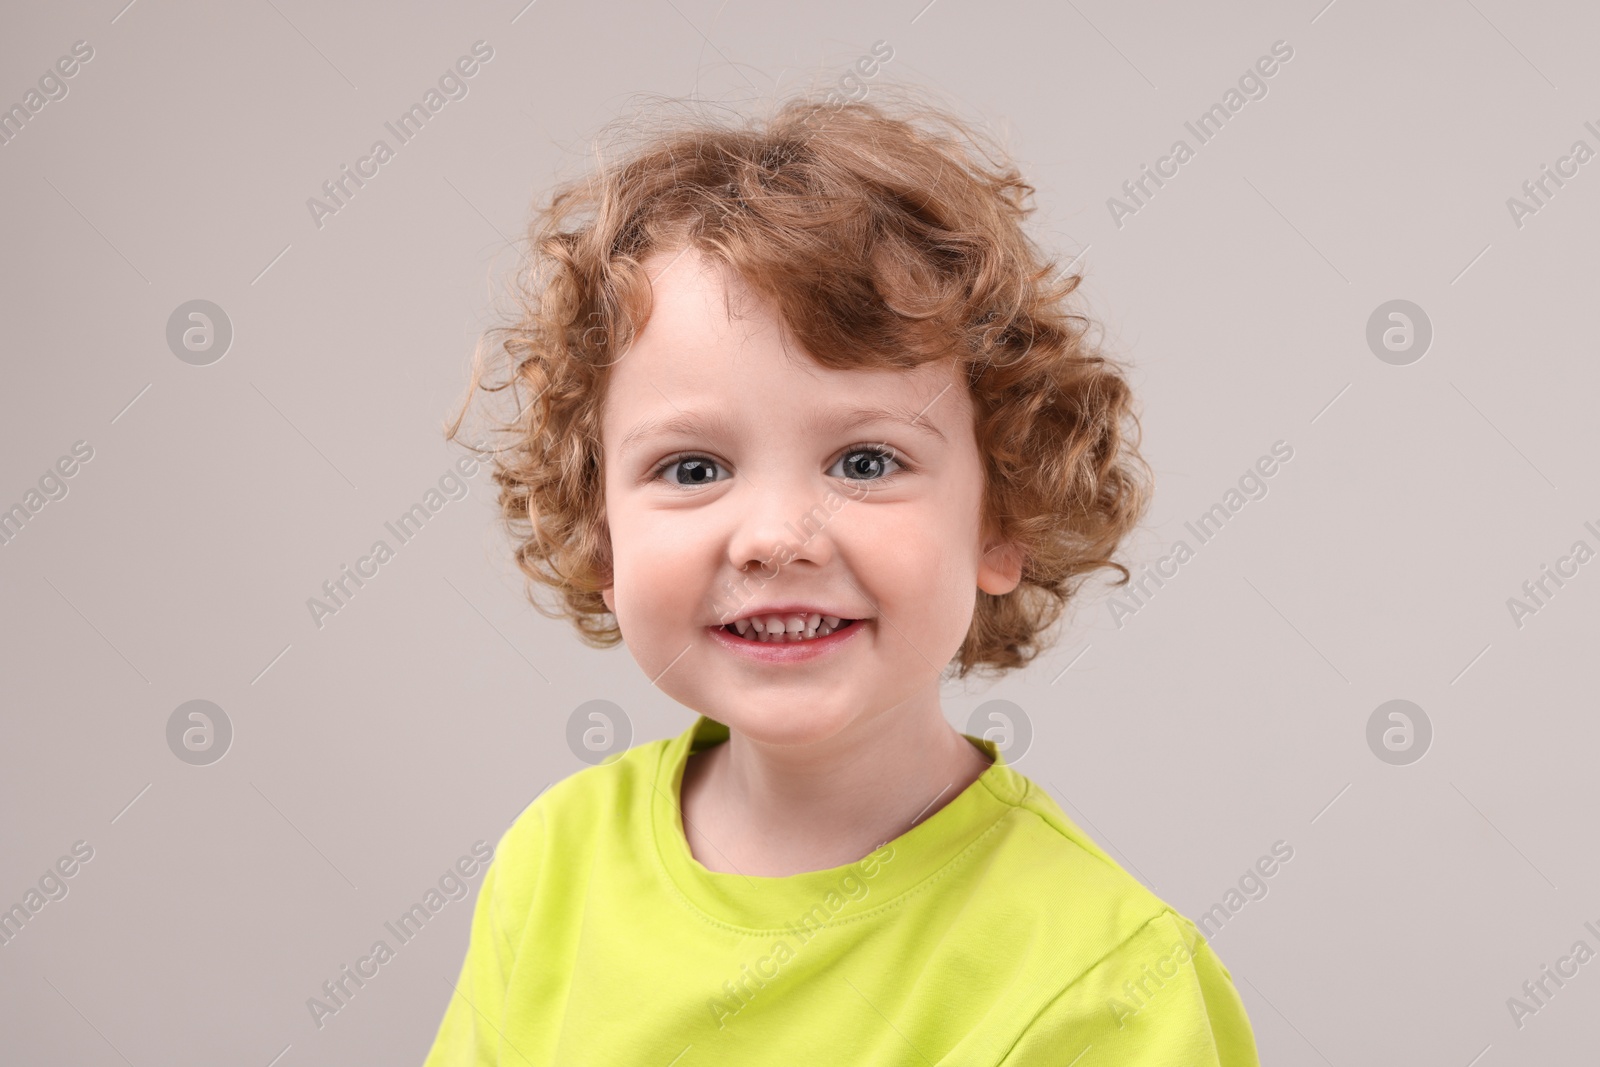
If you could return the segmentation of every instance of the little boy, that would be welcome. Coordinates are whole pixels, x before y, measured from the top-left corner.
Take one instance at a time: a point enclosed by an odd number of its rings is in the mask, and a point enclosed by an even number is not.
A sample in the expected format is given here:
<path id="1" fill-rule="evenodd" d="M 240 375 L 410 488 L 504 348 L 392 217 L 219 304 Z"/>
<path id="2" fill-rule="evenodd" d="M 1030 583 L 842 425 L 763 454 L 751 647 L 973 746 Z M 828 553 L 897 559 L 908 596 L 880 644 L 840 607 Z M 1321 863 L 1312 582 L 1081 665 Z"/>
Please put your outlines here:
<path id="1" fill-rule="evenodd" d="M 1257 1067 L 1254 1039 L 1229 973 L 1192 924 L 1128 875 L 989 740 L 956 732 L 940 708 L 946 670 L 1003 672 L 1029 663 L 1084 577 L 1110 561 L 1149 497 L 1127 382 L 1086 340 L 1088 322 L 1066 305 L 1080 278 L 1060 280 L 1021 226 L 1031 185 L 966 148 L 974 132 L 942 110 L 796 99 L 751 129 L 685 122 L 558 191 L 536 222 L 517 322 L 502 333 L 511 373 L 488 391 L 510 388 L 519 410 L 495 462 L 501 506 L 529 582 L 551 588 L 581 637 L 601 648 L 622 641 L 656 687 L 699 715 L 679 737 L 638 746 L 551 786 L 506 830 L 478 894 L 466 958 L 426 1065 L 924 1065 Z"/>

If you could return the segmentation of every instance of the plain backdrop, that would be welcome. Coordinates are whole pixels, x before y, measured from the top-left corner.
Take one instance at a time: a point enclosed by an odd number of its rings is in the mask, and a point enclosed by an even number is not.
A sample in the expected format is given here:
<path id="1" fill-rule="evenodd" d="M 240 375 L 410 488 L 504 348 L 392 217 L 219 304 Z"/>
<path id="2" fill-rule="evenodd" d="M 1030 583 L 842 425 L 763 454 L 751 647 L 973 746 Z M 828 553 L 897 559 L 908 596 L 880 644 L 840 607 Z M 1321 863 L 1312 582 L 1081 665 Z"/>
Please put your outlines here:
<path id="1" fill-rule="evenodd" d="M 306 1006 L 480 840 L 491 844 L 541 789 L 586 765 L 567 740 L 571 716 L 589 700 L 616 704 L 636 744 L 680 733 L 693 719 L 643 677 L 624 647 L 598 652 L 526 605 L 484 474 L 401 547 L 385 528 L 439 485 L 458 455 L 441 437 L 535 198 L 586 165 L 591 134 L 650 94 L 705 97 L 748 112 L 803 86 L 836 84 L 881 40 L 894 57 L 858 86 L 923 85 L 1002 138 L 1037 191 L 1033 233 L 1064 267 L 1075 261 L 1109 346 L 1132 364 L 1158 494 L 1126 558 L 1138 568 L 1187 538 L 1195 554 L 1131 614 L 1090 588 L 1053 651 L 1000 683 L 949 686 L 946 715 L 965 730 L 975 714 L 1032 737 L 1011 759 L 1158 896 L 1198 919 L 1280 840 L 1295 853 L 1212 939 L 1241 991 L 1266 1064 L 1506 1064 L 1570 1063 L 1600 1042 L 1600 962 L 1588 963 L 1520 1026 L 1506 1002 L 1600 925 L 1594 650 L 1600 567 L 1573 546 L 1600 549 L 1594 322 L 1600 151 L 1599 15 L 1590 5 L 1489 0 L 1180 3 L 761 2 L 236 4 L 113 0 L 10 6 L 0 15 L 0 105 L 22 104 L 80 40 L 94 51 L 0 148 L 0 508 L 43 504 L 0 550 L 0 908 L 20 903 L 79 841 L 94 852 L 0 952 L 0 1057 L 9 1065 L 420 1063 L 460 968 L 479 876 L 321 1027 Z M 494 54 L 406 145 L 385 130 L 480 40 Z M 1294 453 L 1203 547 L 1186 530 L 1280 441 Z M 196 699 L 221 709 L 232 732 L 220 761 L 188 762 L 168 724 Z M 1187 130 L 1278 42 L 1294 53 L 1205 145 Z M 396 555 L 320 626 L 306 603 L 382 537 Z M 306 203 L 383 137 L 396 152 L 337 213 L 317 219 Z M 1422 358 L 1369 344 L 1369 319 L 1397 299 L 1433 334 Z M 233 335 L 220 360 L 168 341 L 192 300 L 222 311 Z M 1196 153 L 1131 214 L 1107 205 L 1183 137 Z M 1410 746 L 1368 742 L 1374 713 L 1393 699 L 1412 702 Z M 1534 602 L 1522 589 L 1548 566 L 1569 571 Z M 1534 201 L 1522 189 L 1549 166 L 1569 174 Z"/>

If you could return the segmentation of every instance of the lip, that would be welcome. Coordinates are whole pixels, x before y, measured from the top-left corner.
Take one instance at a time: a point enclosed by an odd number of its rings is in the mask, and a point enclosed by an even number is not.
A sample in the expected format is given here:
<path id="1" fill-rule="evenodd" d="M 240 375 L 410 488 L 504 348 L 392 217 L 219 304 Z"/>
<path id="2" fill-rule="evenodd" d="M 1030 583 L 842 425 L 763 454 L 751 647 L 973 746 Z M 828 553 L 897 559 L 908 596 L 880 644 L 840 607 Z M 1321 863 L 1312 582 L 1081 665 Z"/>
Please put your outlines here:
<path id="1" fill-rule="evenodd" d="M 757 642 L 728 633 L 722 626 L 706 627 L 713 639 L 730 651 L 757 663 L 774 664 L 786 664 L 810 661 L 837 651 L 857 636 L 871 620 L 856 620 L 846 627 L 823 637 L 797 642 Z"/>

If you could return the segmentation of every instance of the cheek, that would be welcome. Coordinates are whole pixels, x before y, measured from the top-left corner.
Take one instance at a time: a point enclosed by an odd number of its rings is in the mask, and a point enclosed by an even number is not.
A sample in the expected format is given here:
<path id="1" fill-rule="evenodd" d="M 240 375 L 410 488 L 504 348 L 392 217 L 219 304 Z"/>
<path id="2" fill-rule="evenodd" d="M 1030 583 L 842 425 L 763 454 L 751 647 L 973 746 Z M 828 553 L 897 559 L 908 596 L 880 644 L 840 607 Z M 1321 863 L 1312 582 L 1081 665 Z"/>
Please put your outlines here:
<path id="1" fill-rule="evenodd" d="M 964 634 L 975 597 L 976 579 L 975 553 L 976 519 L 962 518 L 963 510 L 930 502 L 928 506 L 885 509 L 851 531 L 854 543 L 851 557 L 855 568 L 865 568 L 862 578 L 886 615 L 909 634 L 914 630 L 923 634 L 942 634 L 953 629 Z"/>
<path id="2" fill-rule="evenodd" d="M 894 589 L 882 593 L 899 601 L 897 616 L 909 617 L 908 637 L 914 629 L 929 648 L 927 655 L 957 648 L 970 627 L 977 596 L 981 472 L 974 463 L 959 470 L 951 470 L 931 494 L 892 517 L 880 543 L 898 547 L 876 555 L 893 579 Z"/>
<path id="3" fill-rule="evenodd" d="M 685 521 L 685 513 L 617 513 L 610 527 L 614 572 L 614 599 L 620 608 L 619 621 L 630 617 L 642 622 L 703 613 L 693 599 L 706 594 L 708 556 L 702 532 L 697 532 L 692 521 Z"/>

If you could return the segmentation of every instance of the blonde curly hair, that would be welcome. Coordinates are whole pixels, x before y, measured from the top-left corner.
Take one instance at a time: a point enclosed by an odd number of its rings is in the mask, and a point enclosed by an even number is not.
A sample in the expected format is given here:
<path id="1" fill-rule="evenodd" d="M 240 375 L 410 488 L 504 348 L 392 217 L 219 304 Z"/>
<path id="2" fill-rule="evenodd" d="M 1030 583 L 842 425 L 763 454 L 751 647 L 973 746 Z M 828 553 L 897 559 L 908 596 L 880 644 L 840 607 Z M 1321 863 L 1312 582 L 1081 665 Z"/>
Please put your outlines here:
<path id="1" fill-rule="evenodd" d="M 982 526 L 1021 549 L 1021 583 L 1003 596 L 979 591 L 971 627 L 954 660 L 959 678 L 976 669 L 997 674 L 1027 665 L 1047 644 L 1045 636 L 1088 575 L 1103 567 L 1130 574 L 1110 556 L 1142 516 L 1150 495 L 1150 470 L 1138 452 L 1139 426 L 1130 387 L 1119 367 L 1088 339 L 1094 323 L 1069 305 L 1082 275 L 1064 275 L 1021 229 L 1033 190 L 1004 155 L 948 110 L 911 98 L 898 106 L 832 101 L 812 92 L 790 98 L 763 121 L 716 122 L 697 112 L 668 122 L 639 141 L 637 118 L 624 124 L 634 143 L 582 176 L 559 185 L 529 224 L 526 261 L 513 277 L 514 316 L 481 337 L 466 398 L 445 435 L 456 441 L 475 399 L 508 391 L 517 413 L 489 426 L 492 447 L 468 446 L 492 459 L 499 504 L 532 605 L 548 618 L 567 618 L 591 647 L 613 647 L 622 636 L 600 593 L 612 582 L 599 429 L 608 371 L 648 319 L 651 291 L 640 263 L 655 252 L 695 247 L 771 300 L 813 361 L 832 369 L 906 367 L 954 357 L 972 392 L 977 446 L 986 471 Z M 559 594 L 553 609 L 540 604 L 541 587 Z M 502 354 L 505 373 L 493 375 L 491 358 Z"/>

